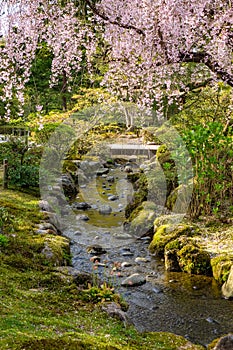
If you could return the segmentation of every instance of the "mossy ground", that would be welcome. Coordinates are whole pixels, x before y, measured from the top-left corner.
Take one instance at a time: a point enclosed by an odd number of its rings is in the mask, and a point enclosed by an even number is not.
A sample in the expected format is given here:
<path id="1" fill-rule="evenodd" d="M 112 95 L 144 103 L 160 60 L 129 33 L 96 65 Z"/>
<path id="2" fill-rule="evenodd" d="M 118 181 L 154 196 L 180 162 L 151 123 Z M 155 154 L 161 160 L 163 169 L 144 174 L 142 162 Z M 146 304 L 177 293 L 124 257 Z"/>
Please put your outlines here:
<path id="1" fill-rule="evenodd" d="M 8 239 L 8 244 L 0 249 L 0 308 L 1 312 L 0 325 L 0 348 L 9 350 L 20 349 L 52 350 L 75 349 L 149 349 L 167 350 L 184 349 L 201 349 L 203 348 L 189 343 L 184 338 L 167 333 L 154 333 L 140 334 L 131 326 L 125 328 L 122 322 L 115 319 L 109 320 L 108 316 L 100 310 L 99 305 L 84 301 L 82 291 L 69 279 L 61 279 L 53 266 L 46 263 L 46 259 L 41 255 L 42 244 L 33 230 L 43 217 L 38 208 L 38 199 L 30 195 L 11 190 L 1 190 L 0 201 L 0 206 L 7 208 L 10 219 L 3 229 L 3 233 Z"/>

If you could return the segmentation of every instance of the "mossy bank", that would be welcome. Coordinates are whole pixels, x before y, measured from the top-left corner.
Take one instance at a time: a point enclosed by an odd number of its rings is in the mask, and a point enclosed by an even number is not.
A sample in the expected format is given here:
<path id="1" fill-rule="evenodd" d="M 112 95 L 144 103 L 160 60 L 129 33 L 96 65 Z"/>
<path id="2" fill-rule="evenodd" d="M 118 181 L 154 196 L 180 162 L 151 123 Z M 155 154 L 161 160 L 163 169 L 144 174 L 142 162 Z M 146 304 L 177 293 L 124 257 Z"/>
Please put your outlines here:
<path id="1" fill-rule="evenodd" d="M 83 285 L 64 273 L 56 265 L 68 265 L 70 260 L 66 242 L 62 237 L 53 235 L 50 233 L 43 235 L 38 234 L 38 224 L 44 220 L 44 215 L 39 212 L 38 199 L 31 195 L 9 190 L 5 191 L 1 190 L 0 207 L 4 208 L 5 216 L 1 226 L 0 255 L 1 293 L 0 349 L 45 349 L 49 350 L 70 349 L 162 349 L 166 350 L 191 349 L 195 350 L 202 349 L 202 347 L 191 343 L 182 337 L 167 333 L 150 333 L 140 334 L 131 326 L 125 327 L 122 322 L 114 318 L 110 320 L 106 313 L 101 310 L 100 306 L 104 300 L 118 300 L 116 296 L 106 288 L 96 292 L 91 285 Z M 55 252 L 49 260 L 49 249 Z"/>

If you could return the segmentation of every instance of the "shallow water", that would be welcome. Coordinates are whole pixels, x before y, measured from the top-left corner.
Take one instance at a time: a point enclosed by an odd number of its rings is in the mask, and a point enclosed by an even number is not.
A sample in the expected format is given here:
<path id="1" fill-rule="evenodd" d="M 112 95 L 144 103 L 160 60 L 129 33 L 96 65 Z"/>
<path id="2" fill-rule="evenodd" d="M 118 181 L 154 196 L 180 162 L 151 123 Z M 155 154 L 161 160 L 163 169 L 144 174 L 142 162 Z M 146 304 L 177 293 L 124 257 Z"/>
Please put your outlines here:
<path id="1" fill-rule="evenodd" d="M 163 261 L 149 255 L 147 239 L 139 240 L 132 238 L 120 238 L 123 232 L 124 210 L 128 196 L 132 196 L 133 190 L 131 184 L 127 183 L 125 174 L 119 169 L 113 169 L 109 174 L 117 177 L 116 182 L 109 187 L 103 188 L 106 184 L 106 178 L 96 178 L 82 188 L 76 201 L 85 201 L 91 204 L 96 208 L 103 204 L 110 204 L 114 212 L 108 215 L 100 215 L 97 209 L 92 209 L 85 211 L 76 211 L 77 214 L 86 214 L 90 220 L 86 222 L 80 220 L 75 223 L 67 222 L 64 234 L 72 240 L 71 250 L 73 255 L 73 266 L 80 270 L 95 273 L 100 277 L 109 281 L 115 285 L 117 291 L 121 293 L 129 304 L 128 317 L 139 331 L 165 331 L 174 333 L 184 336 L 193 342 L 206 345 L 219 336 L 233 331 L 233 301 L 222 299 L 221 291 L 215 280 L 209 277 L 190 275 L 183 273 L 167 273 L 164 269 Z M 86 251 L 87 246 L 98 244 L 106 248 L 106 253 L 101 256 L 101 260 L 106 266 L 99 266 L 97 270 L 93 271 L 93 264 L 90 260 L 92 255 Z M 121 287 L 120 284 L 123 278 L 137 272 L 146 275 L 147 283 L 138 287 Z M 114 272 L 114 266 L 123 262 L 130 262 L 132 266 L 118 269 Z M 108 200 L 108 193 L 119 195 L 119 200 L 113 201 Z M 147 262 L 135 262 L 136 257 L 147 257 Z"/>

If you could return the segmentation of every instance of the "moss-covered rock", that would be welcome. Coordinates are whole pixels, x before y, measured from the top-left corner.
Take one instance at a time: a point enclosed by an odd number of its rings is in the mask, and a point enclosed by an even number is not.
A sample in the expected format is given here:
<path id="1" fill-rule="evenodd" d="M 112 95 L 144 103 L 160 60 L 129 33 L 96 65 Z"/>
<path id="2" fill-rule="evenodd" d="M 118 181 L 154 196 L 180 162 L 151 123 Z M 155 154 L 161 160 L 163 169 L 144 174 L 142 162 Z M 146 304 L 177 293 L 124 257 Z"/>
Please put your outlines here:
<path id="1" fill-rule="evenodd" d="M 90 286 L 93 282 L 93 275 L 90 273 L 80 271 L 70 266 L 60 266 L 54 269 L 60 279 L 63 281 L 64 279 L 73 283 L 73 282 L 80 287 L 82 287 L 87 288 L 89 283 Z M 96 283 L 98 282 L 97 280 Z"/>
<path id="2" fill-rule="evenodd" d="M 181 249 L 187 244 L 192 242 L 192 239 L 185 236 L 182 236 L 169 242 L 165 247 L 164 255 L 165 263 L 165 269 L 170 272 L 181 272 L 182 270 L 179 264 L 179 261 L 177 253 Z"/>
<path id="3" fill-rule="evenodd" d="M 136 208 L 140 207 L 143 202 L 147 200 L 148 192 L 148 185 L 147 180 L 145 174 L 141 173 L 139 178 L 134 185 L 135 192 L 132 199 L 127 205 L 125 209 L 125 216 L 130 222 L 134 216 L 135 218 L 135 216 L 133 213 L 134 210 L 139 210 Z"/>
<path id="4" fill-rule="evenodd" d="M 216 339 L 208 345 L 208 350 L 232 350 L 233 348 L 233 334 L 229 334 L 217 339 Z"/>
<path id="5" fill-rule="evenodd" d="M 181 269 L 179 265 L 177 254 L 177 252 L 179 248 L 179 241 L 177 240 L 175 240 L 168 243 L 165 248 L 164 257 L 165 261 L 164 259 L 165 267 L 166 271 L 171 272 L 181 272 Z"/>
<path id="6" fill-rule="evenodd" d="M 165 176 L 167 185 L 167 193 L 166 191 L 167 198 L 173 190 L 178 186 L 178 180 L 176 168 L 174 159 L 172 159 L 171 153 L 168 149 L 166 145 L 162 144 L 157 151 L 156 156 L 157 161 L 159 162 L 161 166 Z"/>
<path id="7" fill-rule="evenodd" d="M 206 275 L 208 276 L 213 274 L 212 273 L 210 261 L 210 257 L 208 253 L 200 248 L 196 243 L 193 238 L 182 236 L 178 238 L 169 242 L 165 247 L 164 258 L 165 256 L 165 267 L 167 271 L 179 272 L 181 271 L 186 272 L 191 274 Z"/>
<path id="8" fill-rule="evenodd" d="M 145 201 L 144 203 L 133 212 L 134 216 L 133 218 L 131 214 L 131 218 L 132 220 L 131 222 L 130 231 L 134 234 L 138 236 L 141 236 L 148 233 L 148 234 L 152 232 L 153 234 L 153 223 L 155 218 L 157 214 L 157 207 L 153 202 L 149 201 Z"/>
<path id="9" fill-rule="evenodd" d="M 178 224 L 182 222 L 184 215 L 182 214 L 175 214 L 171 215 L 162 215 L 156 218 L 154 222 L 154 229 L 156 230 L 159 226 L 167 224 Z"/>
<path id="10" fill-rule="evenodd" d="M 233 298 L 233 265 L 232 265 L 226 282 L 223 284 L 222 289 L 222 293 L 225 298 Z"/>
<path id="11" fill-rule="evenodd" d="M 211 276 L 212 274 L 212 270 L 210 261 L 210 257 L 209 253 L 203 250 L 195 244 L 190 242 L 189 244 L 185 245 L 182 249 L 177 252 L 178 262 L 180 267 L 183 272 L 186 272 L 191 274 L 204 275 Z"/>
<path id="12" fill-rule="evenodd" d="M 153 163 L 146 169 L 145 170 L 145 174 L 147 181 L 148 197 L 147 195 L 148 200 L 154 201 L 157 205 L 164 206 L 166 202 L 167 195 L 167 191 L 171 191 L 167 188 L 169 187 L 169 182 L 167 177 L 164 171 L 161 166 L 160 167 L 158 163 Z"/>
<path id="13" fill-rule="evenodd" d="M 70 263 L 71 258 L 70 253 L 70 246 L 69 241 L 67 238 L 60 236 L 47 235 L 47 236 L 43 238 L 43 237 L 38 238 L 39 240 L 43 240 L 44 246 L 41 252 L 41 254 L 45 259 L 44 263 L 46 263 L 49 265 L 56 266 L 69 265 Z"/>
<path id="14" fill-rule="evenodd" d="M 161 165 L 167 162 L 172 162 L 171 158 L 171 154 L 166 145 L 164 144 L 160 146 L 157 151 L 156 156 L 157 160 L 159 161 Z"/>
<path id="15" fill-rule="evenodd" d="M 183 235 L 190 236 L 192 236 L 198 233 L 198 230 L 194 227 L 189 225 L 181 224 L 168 224 L 160 226 L 156 229 L 154 234 L 153 239 L 149 246 L 149 251 L 153 254 L 155 253 L 160 256 L 163 256 L 165 247 L 169 242 Z"/>
<path id="16" fill-rule="evenodd" d="M 211 259 L 211 263 L 213 274 L 213 276 L 219 283 L 221 286 L 225 281 L 226 283 L 232 264 L 233 266 L 233 257 L 228 255 L 229 254 L 221 254 Z"/>
<path id="17" fill-rule="evenodd" d="M 166 203 L 166 207 L 170 210 L 176 213 L 186 213 L 188 210 L 192 193 L 193 189 L 193 182 L 190 180 L 191 181 L 187 184 L 182 184 L 175 188 L 170 194 L 167 199 Z"/>

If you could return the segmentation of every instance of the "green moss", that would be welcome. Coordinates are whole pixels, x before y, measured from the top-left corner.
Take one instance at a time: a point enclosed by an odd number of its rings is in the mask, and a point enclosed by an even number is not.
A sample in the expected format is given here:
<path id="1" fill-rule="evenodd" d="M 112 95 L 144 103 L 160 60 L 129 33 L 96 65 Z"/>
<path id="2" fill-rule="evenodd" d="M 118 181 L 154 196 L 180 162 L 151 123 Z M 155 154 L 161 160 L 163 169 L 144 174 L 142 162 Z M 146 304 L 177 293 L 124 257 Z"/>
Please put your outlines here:
<path id="1" fill-rule="evenodd" d="M 183 184 L 175 188 L 170 194 L 167 199 L 166 204 L 166 205 L 168 209 L 177 213 L 186 213 L 188 210 L 190 202 L 190 200 L 193 188 L 193 184 L 191 180 L 188 185 Z"/>
<path id="2" fill-rule="evenodd" d="M 148 192 L 148 186 L 147 179 L 145 175 L 146 174 L 141 174 L 141 175 L 138 181 L 136 181 L 135 186 L 136 191 L 134 194 L 133 198 L 127 205 L 125 209 L 125 216 L 127 219 L 131 217 L 132 212 L 140 206 L 141 206 L 142 203 L 147 200 Z M 134 217 L 136 216 L 134 215 L 133 215 Z"/>
<path id="3" fill-rule="evenodd" d="M 209 253 L 201 249 L 193 243 L 189 243 L 177 252 L 178 259 L 179 265 L 182 271 L 192 274 L 194 274 L 201 275 L 199 274 L 210 276 L 212 275 L 212 270 L 210 262 L 210 258 Z"/>
<path id="4" fill-rule="evenodd" d="M 72 174 L 75 173 L 78 169 L 77 165 L 72 161 L 68 160 L 65 160 L 62 165 L 62 170 L 65 174 L 67 172 Z"/>
<path id="5" fill-rule="evenodd" d="M 171 154 L 169 150 L 168 150 L 166 145 L 164 144 L 162 145 L 158 148 L 158 149 L 156 153 L 156 157 L 159 162 L 161 165 L 165 163 L 170 161 L 171 163 Z"/>
<path id="6" fill-rule="evenodd" d="M 214 349 L 216 346 L 220 338 L 214 340 L 208 345 L 207 350 L 214 350 Z"/>
<path id="7" fill-rule="evenodd" d="M 174 225 L 170 224 L 166 224 L 156 228 L 155 233 L 153 237 L 153 239 L 149 246 L 149 249 L 151 253 L 156 253 L 160 256 L 163 256 L 165 247 L 169 242 L 181 236 L 182 235 L 191 236 L 196 235 L 198 231 L 192 226 L 187 225 L 183 224 L 178 224 Z"/>
<path id="8" fill-rule="evenodd" d="M 230 272 L 231 267 L 233 264 L 233 258 L 226 254 L 221 254 L 223 255 L 220 255 L 211 259 L 211 264 L 213 272 L 213 276 L 220 284 L 221 285 L 225 282 L 227 281 L 228 276 Z"/>
<path id="9" fill-rule="evenodd" d="M 152 333 L 140 334 L 131 326 L 125 328 L 122 322 L 115 319 L 109 320 L 108 316 L 92 303 L 82 301 L 82 291 L 69 276 L 62 277 L 58 270 L 51 266 L 44 266 L 45 258 L 41 256 L 45 241 L 53 251 L 55 256 L 60 258 L 68 246 L 66 238 L 51 235 L 45 236 L 34 235 L 33 230 L 41 219 L 37 200 L 31 196 L 9 191 L 1 191 L 1 204 L 6 203 L 7 208 L 14 217 L 15 221 L 13 226 L 14 232 L 5 231 L 10 243 L 1 251 L 0 260 L 0 272 L 1 278 L 0 301 L 1 314 L 0 323 L 0 350 L 17 350 L 22 349 L 41 350 L 88 349 L 111 350 L 115 349 L 142 350 L 146 349 L 167 350 L 176 350 L 187 347 L 191 350 L 203 349 L 202 347 L 192 344 L 182 337 L 167 333 Z"/>
<path id="10" fill-rule="evenodd" d="M 170 250 L 176 250 L 180 249 L 181 246 L 180 241 L 179 239 L 177 239 L 170 241 L 165 247 L 165 248 L 167 251 Z"/>
<path id="11" fill-rule="evenodd" d="M 173 190 L 178 186 L 178 180 L 176 168 L 174 159 L 172 159 L 172 157 L 171 152 L 170 152 L 165 144 L 162 144 L 157 151 L 156 156 L 157 161 L 159 162 L 163 170 L 165 178 L 166 178 L 167 190 L 167 198 Z"/>
<path id="12" fill-rule="evenodd" d="M 127 178 L 130 182 L 134 184 L 135 182 L 139 180 L 140 176 L 140 173 L 129 173 L 128 175 L 127 173 Z"/>
<path id="13" fill-rule="evenodd" d="M 154 229 L 156 230 L 159 226 L 167 224 L 178 224 L 182 222 L 183 218 L 183 214 L 178 214 L 174 215 L 162 215 L 155 219 L 154 224 Z"/>
<path id="14" fill-rule="evenodd" d="M 66 238 L 61 236 L 47 235 L 45 237 L 39 238 L 40 243 L 42 240 L 44 244 L 44 247 L 41 252 L 45 257 L 49 265 L 56 266 L 64 265 L 68 265 L 70 262 L 70 253 L 69 240 Z"/>
<path id="15" fill-rule="evenodd" d="M 141 206 L 137 208 L 134 211 L 131 215 L 131 220 L 133 215 L 135 216 L 131 222 L 131 230 L 136 234 L 144 234 L 152 230 L 153 228 L 153 223 L 156 216 L 156 205 L 152 202 L 143 202 Z"/>

